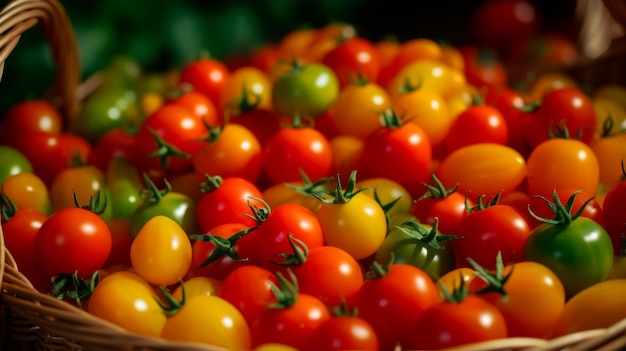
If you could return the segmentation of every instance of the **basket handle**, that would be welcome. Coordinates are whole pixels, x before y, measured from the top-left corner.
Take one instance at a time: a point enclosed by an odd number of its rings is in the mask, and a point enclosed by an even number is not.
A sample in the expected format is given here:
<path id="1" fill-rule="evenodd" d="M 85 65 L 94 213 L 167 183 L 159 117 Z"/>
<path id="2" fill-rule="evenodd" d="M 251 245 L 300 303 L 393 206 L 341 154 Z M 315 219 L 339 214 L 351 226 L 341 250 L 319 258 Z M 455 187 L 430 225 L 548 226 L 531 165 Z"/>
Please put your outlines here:
<path id="1" fill-rule="evenodd" d="M 22 33 L 39 23 L 44 31 L 46 39 L 50 47 L 56 67 L 56 79 L 47 96 L 52 103 L 59 108 L 66 120 L 74 117 L 78 113 L 80 100 L 76 92 L 82 77 L 78 46 L 75 34 L 65 10 L 58 0 L 12 0 L 0 11 L 0 81 L 3 73 L 5 61 L 19 41 Z"/>

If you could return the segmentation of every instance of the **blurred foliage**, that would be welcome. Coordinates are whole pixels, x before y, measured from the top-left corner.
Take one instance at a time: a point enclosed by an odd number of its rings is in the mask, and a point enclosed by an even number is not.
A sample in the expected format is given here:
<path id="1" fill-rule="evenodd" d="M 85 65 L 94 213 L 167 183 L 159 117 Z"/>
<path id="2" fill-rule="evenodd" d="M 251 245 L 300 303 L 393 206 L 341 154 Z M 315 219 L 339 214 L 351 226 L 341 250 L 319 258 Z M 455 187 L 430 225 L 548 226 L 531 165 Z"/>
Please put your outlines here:
<path id="1" fill-rule="evenodd" d="M 248 52 L 267 43 L 276 42 L 291 30 L 303 26 L 320 27 L 333 21 L 344 21 L 353 24 L 361 36 L 374 40 L 392 36 L 400 40 L 418 37 L 426 37 L 454 44 L 467 40 L 467 20 L 472 10 L 481 0 L 421 2 L 417 3 L 398 0 L 197 0 L 104 0 L 100 1 L 62 0 L 76 33 L 80 50 L 82 77 L 87 77 L 106 66 L 115 55 L 128 55 L 136 59 L 146 71 L 161 71 L 178 67 L 203 53 L 222 59 Z M 43 95 L 54 79 L 54 69 L 49 50 L 40 29 L 35 27 L 24 34 L 16 48 L 7 59 L 0 87 L 0 114 L 16 100 Z"/>

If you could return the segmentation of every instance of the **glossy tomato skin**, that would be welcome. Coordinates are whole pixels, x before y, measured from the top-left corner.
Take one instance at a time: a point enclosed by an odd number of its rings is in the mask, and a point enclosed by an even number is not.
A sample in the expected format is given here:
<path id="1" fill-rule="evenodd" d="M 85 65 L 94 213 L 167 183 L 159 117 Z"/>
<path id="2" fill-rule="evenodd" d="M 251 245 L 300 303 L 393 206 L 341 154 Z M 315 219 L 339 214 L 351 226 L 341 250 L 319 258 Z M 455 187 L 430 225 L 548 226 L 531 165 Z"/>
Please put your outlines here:
<path id="1" fill-rule="evenodd" d="M 571 136 L 576 136 L 581 133 L 579 140 L 588 145 L 591 142 L 597 125 L 597 118 L 593 104 L 591 100 L 581 89 L 574 87 L 564 87 L 550 90 L 542 97 L 540 105 L 536 112 L 536 118 L 531 126 L 533 131 L 530 137 L 530 144 L 535 147 L 544 141 L 550 138 L 549 131 L 555 131 L 554 127 L 566 127 Z"/>
<path id="2" fill-rule="evenodd" d="M 22 172 L 10 176 L 0 183 L 2 193 L 13 201 L 18 209 L 23 209 L 27 208 L 36 210 L 46 215 L 51 214 L 51 204 L 49 191 L 46 185 L 40 177 L 33 173 L 29 172 Z"/>
<path id="3" fill-rule="evenodd" d="M 463 146 L 473 144 L 487 142 L 506 145 L 508 141 L 508 127 L 504 118 L 500 111 L 494 107 L 482 104 L 484 105 L 472 105 L 462 112 L 455 118 L 450 127 L 444 141 L 449 153 Z"/>
<path id="4" fill-rule="evenodd" d="M 224 83 L 230 74 L 230 70 L 219 60 L 211 58 L 199 58 L 185 64 L 181 69 L 179 79 L 179 85 L 190 85 L 194 89 L 204 94 L 209 97 L 215 106 L 219 106 L 221 97 L 221 90 Z"/>
<path id="5" fill-rule="evenodd" d="M 281 308 L 271 308 L 263 311 L 251 326 L 252 346 L 256 347 L 265 343 L 276 342 L 288 345 L 300 350 L 304 350 L 306 346 L 310 344 L 316 330 L 326 321 L 330 318 L 330 314 L 327 308 L 322 301 L 308 294 L 299 293 L 297 294 L 295 303 L 287 307 Z"/>
<path id="6" fill-rule="evenodd" d="M 157 301 L 154 289 L 138 275 L 129 271 L 119 271 L 110 274 L 100 281 L 90 298 L 88 310 L 93 315 L 115 324 L 129 331 L 148 336 L 159 337 L 166 320 L 166 316 Z"/>
<path id="7" fill-rule="evenodd" d="M 469 194 L 471 200 L 476 201 L 477 197 L 483 195 L 488 198 L 501 192 L 506 193 L 514 190 L 522 184 L 527 174 L 526 159 L 518 152 L 509 146 L 491 143 L 480 143 L 463 147 L 447 155 L 441 162 L 435 171 L 437 176 L 443 184 L 459 184 L 458 191 L 464 194 Z"/>
<path id="8" fill-rule="evenodd" d="M 10 107 L 3 117 L 2 124 L 2 128 L 0 128 L 0 140 L 3 145 L 14 146 L 16 141 L 22 137 L 25 133 L 35 132 L 56 134 L 60 134 L 63 130 L 64 126 L 64 122 L 60 112 L 57 108 L 48 101 L 39 99 L 33 99 L 20 102 Z"/>
<path id="9" fill-rule="evenodd" d="M 374 330 L 369 323 L 358 316 L 333 316 L 318 328 L 310 344 L 306 350 L 314 351 L 315 350 L 353 350 L 374 351 L 379 350 L 378 338 Z"/>
<path id="10" fill-rule="evenodd" d="M 371 81 L 376 81 L 381 66 L 377 51 L 373 43 L 365 38 L 355 37 L 344 41 L 335 47 L 322 58 L 321 62 L 332 69 L 335 73 L 339 82 L 341 88 L 361 78 Z"/>
<path id="11" fill-rule="evenodd" d="M 341 305 L 342 301 L 351 301 L 362 285 L 364 280 L 364 276 L 359 262 L 345 251 L 339 248 L 327 245 L 323 245 L 309 251 L 305 261 L 301 264 L 290 267 L 297 279 L 300 291 L 319 298 L 330 308 Z"/>
<path id="12" fill-rule="evenodd" d="M 180 225 L 170 218 L 157 214 L 144 224 L 131 243 L 130 256 L 133 269 L 136 273 L 150 284 L 167 286 L 177 283 L 184 278 L 192 263 L 192 246 L 188 236 Z"/>
<path id="13" fill-rule="evenodd" d="M 508 336 L 506 322 L 500 311 L 493 305 L 474 295 L 468 295 L 463 301 L 456 303 L 445 301 L 439 303 L 424 311 L 412 331 L 409 341 L 402 345 L 408 349 L 419 349 L 434 350 L 491 340 L 506 338 Z"/>
<path id="14" fill-rule="evenodd" d="M 34 242 L 38 232 L 42 225 L 47 220 L 47 215 L 37 210 L 28 208 L 18 208 L 9 219 L 3 216 L 2 221 L 2 232 L 5 248 L 10 252 L 19 268 L 20 272 L 24 274 L 38 291 L 42 292 L 47 289 L 52 275 L 39 267 L 34 248 Z"/>
<path id="15" fill-rule="evenodd" d="M 416 198 L 420 196 L 423 188 L 421 182 L 428 181 L 431 173 L 432 150 L 430 142 L 423 129 L 414 123 L 405 123 L 396 128 L 386 127 L 373 133 L 365 139 L 363 150 L 359 162 L 359 169 L 362 173 L 361 178 L 382 177 L 387 178 L 397 182 L 406 188 L 412 196 Z"/>
<path id="16" fill-rule="evenodd" d="M 254 220 L 245 215 L 252 215 L 249 205 L 252 197 L 257 198 L 262 198 L 262 194 L 258 187 L 253 183 L 241 177 L 232 177 L 220 178 L 213 188 L 210 184 L 200 197 L 196 203 L 196 216 L 198 223 L 198 228 L 201 233 L 205 233 L 217 225 L 228 223 L 241 223 L 250 226 L 255 224 Z"/>
<path id="17" fill-rule="evenodd" d="M 554 271 L 563 284 L 568 299 L 584 289 L 605 279 L 610 272 L 613 262 L 613 247 L 609 236 L 601 225 L 587 217 L 578 217 L 567 225 L 555 225 L 547 223 L 542 224 L 532 230 L 523 248 L 523 260 L 534 261 L 545 265 Z"/>
<path id="18" fill-rule="evenodd" d="M 580 139 L 552 138 L 543 142 L 536 146 L 526 160 L 527 178 L 527 185 L 530 194 L 550 197 L 555 188 L 571 188 L 581 190 L 589 194 L 595 194 L 599 183 L 599 167 L 598 160 L 591 148 Z"/>
<path id="19" fill-rule="evenodd" d="M 582 331 L 610 327 L 624 318 L 624 307 L 626 303 L 625 296 L 622 289 L 626 286 L 626 279 L 611 279 L 593 285 L 583 290 L 568 300 L 558 321 L 551 336 L 556 337 L 561 336 Z M 578 316 L 584 316 L 582 319 Z"/>
<path id="20" fill-rule="evenodd" d="M 277 77 L 274 81 L 272 88 L 272 105 L 275 111 L 281 115 L 287 117 L 291 117 L 295 116 L 315 118 L 323 114 L 332 104 L 336 99 L 339 93 L 339 82 L 335 73 L 326 65 L 319 63 L 305 63 L 303 64 L 296 64 L 288 71 Z"/>
<path id="21" fill-rule="evenodd" d="M 604 227 L 611 238 L 613 245 L 614 253 L 619 254 L 624 247 L 623 238 L 626 232 L 626 216 L 623 210 L 626 206 L 626 181 L 618 183 L 608 190 L 604 198 L 602 209 L 602 217 L 605 225 Z"/>
<path id="22" fill-rule="evenodd" d="M 263 168 L 265 173 L 273 183 L 300 181 L 302 177 L 300 172 L 304 172 L 313 182 L 329 175 L 333 161 L 332 156 L 330 142 L 322 133 L 312 127 L 295 126 L 282 128 L 271 136 L 263 150 Z"/>
<path id="23" fill-rule="evenodd" d="M 73 207 L 56 210 L 41 226 L 34 240 L 34 250 L 40 268 L 53 275 L 60 273 L 73 274 L 76 270 L 81 278 L 89 278 L 95 271 L 103 266 L 110 253 L 112 242 L 110 231 L 105 221 L 98 215 L 86 209 Z"/>
<path id="24" fill-rule="evenodd" d="M 369 322 L 376 331 L 380 344 L 380 350 L 394 350 L 396 344 L 413 334 L 414 327 L 423 312 L 441 301 L 436 288 L 431 278 L 423 270 L 408 264 L 392 264 L 388 269 L 387 274 L 381 277 L 366 280 L 355 298 L 355 306 L 359 311 L 359 316 Z"/>
<path id="25" fill-rule="evenodd" d="M 0 186 L 10 176 L 21 173 L 32 173 L 33 170 L 32 165 L 28 158 L 22 152 L 15 148 L 11 146 L 0 145 L 0 162 L 2 163 L 2 167 L 0 169 Z"/>
<path id="26" fill-rule="evenodd" d="M 517 262 L 521 260 L 525 243 L 530 234 L 530 228 L 524 216 L 515 208 L 509 205 L 498 204 L 482 209 L 472 210 L 459 224 L 456 234 L 464 238 L 450 242 L 457 257 L 457 264 L 461 266 L 470 266 L 466 258 L 470 257 L 479 264 L 487 269 L 495 269 L 495 257 L 500 251 L 504 262 Z"/>
<path id="27" fill-rule="evenodd" d="M 509 337 L 526 337 L 547 338 L 561 316 L 565 303 L 565 291 L 559 278 L 547 267 L 536 262 L 527 261 L 504 264 L 502 276 L 511 275 L 503 285 L 503 289 L 506 295 L 502 295 L 498 292 L 492 292 L 476 295 L 497 307 L 505 319 Z M 476 292 L 485 287 L 487 283 L 478 277 L 468 284 L 469 291 Z"/>
<path id="28" fill-rule="evenodd" d="M 460 192 L 455 191 L 441 198 L 433 198 L 429 197 L 416 199 L 411 206 L 408 213 L 416 217 L 420 222 L 429 225 L 433 225 L 438 219 L 438 227 L 440 232 L 444 234 L 453 234 L 457 233 L 458 227 L 464 217 L 468 214 L 466 206 L 466 196 Z M 472 201 L 468 200 L 468 204 L 472 205 Z"/>
<path id="29" fill-rule="evenodd" d="M 292 251 L 289 241 L 289 235 L 301 241 L 311 250 L 317 247 L 324 245 L 324 237 L 322 224 L 316 215 L 307 208 L 301 205 L 286 203 L 271 210 L 269 215 L 259 226 L 255 233 L 256 258 L 261 265 L 274 272 L 278 267 L 271 261 L 280 262 L 284 261 L 278 254 L 291 253 Z"/>
<path id="30" fill-rule="evenodd" d="M 236 268 L 223 279 L 217 295 L 232 303 L 242 314 L 249 326 L 267 309 L 270 304 L 277 301 L 272 291 L 272 284 L 277 286 L 278 282 L 276 276 L 273 272 L 262 267 L 254 265 L 248 265 Z"/>
<path id="31" fill-rule="evenodd" d="M 224 178 L 234 176 L 243 178 L 255 183 L 260 177 L 262 170 L 262 150 L 260 142 L 254 133 L 242 124 L 232 123 L 227 123 L 220 131 L 215 131 L 211 141 L 207 143 L 203 149 L 192 155 L 191 160 L 194 172 L 202 179 L 206 174 L 213 175 L 218 175 Z"/>
<path id="32" fill-rule="evenodd" d="M 318 210 L 316 214 L 322 227 L 325 244 L 338 247 L 344 250 L 357 260 L 362 260 L 374 254 L 384 239 L 387 229 L 385 214 L 381 206 L 371 197 L 361 192 L 345 203 L 330 204 L 324 203 Z M 357 236 L 361 240 L 354 240 Z"/>
<path id="33" fill-rule="evenodd" d="M 235 350 L 245 350 L 250 349 L 250 330 L 241 313 L 229 302 L 217 296 L 199 295 L 186 299 L 181 309 L 173 315 L 168 317 L 161 332 L 161 337 L 168 340 L 199 342 Z M 212 330 L 208 334 L 206 330 Z"/>

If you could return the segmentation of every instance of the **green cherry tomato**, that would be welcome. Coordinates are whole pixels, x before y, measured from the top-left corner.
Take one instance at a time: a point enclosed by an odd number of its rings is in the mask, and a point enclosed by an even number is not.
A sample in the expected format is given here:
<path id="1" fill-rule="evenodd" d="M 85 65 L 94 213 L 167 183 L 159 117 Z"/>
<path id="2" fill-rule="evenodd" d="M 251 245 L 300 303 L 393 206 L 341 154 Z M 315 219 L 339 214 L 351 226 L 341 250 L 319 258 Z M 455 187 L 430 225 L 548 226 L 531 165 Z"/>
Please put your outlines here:
<path id="1" fill-rule="evenodd" d="M 4 183 L 7 178 L 12 175 L 24 172 L 33 173 L 32 165 L 26 156 L 18 150 L 12 147 L 8 146 L 0 146 L 0 184 Z"/>
<path id="2" fill-rule="evenodd" d="M 612 269 L 614 254 L 611 239 L 603 227 L 597 222 L 589 218 L 580 216 L 581 211 L 570 215 L 571 205 L 577 193 L 573 194 L 565 205 L 561 204 L 555 191 L 554 193 L 555 202 L 551 204 L 556 206 L 554 219 L 543 219 L 543 223 L 532 230 L 524 245 L 522 254 L 524 260 L 541 263 L 552 269 L 562 282 L 566 292 L 566 296 L 570 298 L 582 290 L 606 279 Z"/>
<path id="3" fill-rule="evenodd" d="M 80 135 L 93 143 L 94 143 L 104 134 L 111 129 L 118 127 L 123 127 L 133 123 L 137 110 L 137 96 L 134 90 L 118 87 L 101 90 L 95 93 L 87 98 L 78 117 L 71 120 L 70 126 L 70 130 Z"/>
<path id="4" fill-rule="evenodd" d="M 454 236 L 441 234 L 437 228 L 429 225 L 421 224 L 415 220 L 408 220 L 400 224 L 392 224 L 388 234 L 377 251 L 374 259 L 381 264 L 388 264 L 393 257 L 393 263 L 406 263 L 417 267 L 425 271 L 433 280 L 437 280 L 450 271 L 456 268 L 456 260 L 453 251 L 447 243 L 448 239 L 457 238 Z"/>
<path id="5" fill-rule="evenodd" d="M 110 199 L 112 211 L 112 217 L 116 218 L 119 217 L 129 218 L 136 210 L 144 202 L 140 195 L 143 184 L 136 167 L 127 159 L 122 157 L 117 157 L 112 159 L 107 170 L 106 179 L 106 184 L 111 194 Z"/>
<path id="6" fill-rule="evenodd" d="M 289 117 L 293 116 L 310 117 L 317 117 L 323 114 L 334 102 L 338 96 L 339 92 L 339 85 L 337 77 L 333 71 L 327 66 L 320 63 L 293 63 L 290 70 L 277 77 L 274 81 L 272 89 L 272 103 L 275 111 L 281 115 Z"/>
<path id="7" fill-rule="evenodd" d="M 142 189 L 143 202 L 133 213 L 130 218 L 130 233 L 132 238 L 135 238 L 144 225 L 154 217 L 158 215 L 167 217 L 181 226 L 188 235 L 197 233 L 196 208 L 195 202 L 188 196 L 178 192 L 172 191 L 169 183 L 165 179 L 166 189 L 158 189 L 154 183 L 146 176 L 143 177 L 149 189 Z"/>

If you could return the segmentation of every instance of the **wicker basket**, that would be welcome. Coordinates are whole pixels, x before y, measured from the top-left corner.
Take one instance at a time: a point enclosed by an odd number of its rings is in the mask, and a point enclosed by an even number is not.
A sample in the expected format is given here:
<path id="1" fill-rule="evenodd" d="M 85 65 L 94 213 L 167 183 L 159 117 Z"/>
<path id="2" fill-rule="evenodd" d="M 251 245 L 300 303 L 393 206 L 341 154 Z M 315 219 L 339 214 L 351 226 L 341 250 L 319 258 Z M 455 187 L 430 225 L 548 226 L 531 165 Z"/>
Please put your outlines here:
<path id="1" fill-rule="evenodd" d="M 19 270 L 11 254 L 5 247 L 2 230 L 0 226 L 0 344 L 3 350 L 173 350 L 221 351 L 225 349 L 216 346 L 193 343 L 178 343 L 137 335 L 96 317 L 67 303 L 36 291 L 28 280 Z M 3 8 L 0 14 L 0 79 L 3 71 L 5 60 L 17 44 L 23 32 L 36 25 L 42 26 L 56 62 L 57 72 L 56 84 L 50 91 L 49 98 L 58 105 L 67 118 L 74 117 L 79 109 L 85 83 L 81 84 L 80 69 L 76 39 L 64 9 L 56 0 L 13 0 Z M 459 351 L 481 350 L 486 351 L 525 350 L 529 351 L 568 350 L 572 351 L 595 350 L 620 350 L 626 348 L 626 319 L 607 329 L 585 331 L 550 340 L 526 338 L 511 338 L 461 347 Z"/>

